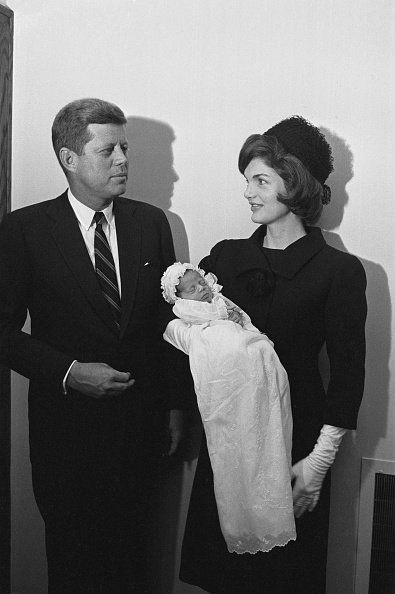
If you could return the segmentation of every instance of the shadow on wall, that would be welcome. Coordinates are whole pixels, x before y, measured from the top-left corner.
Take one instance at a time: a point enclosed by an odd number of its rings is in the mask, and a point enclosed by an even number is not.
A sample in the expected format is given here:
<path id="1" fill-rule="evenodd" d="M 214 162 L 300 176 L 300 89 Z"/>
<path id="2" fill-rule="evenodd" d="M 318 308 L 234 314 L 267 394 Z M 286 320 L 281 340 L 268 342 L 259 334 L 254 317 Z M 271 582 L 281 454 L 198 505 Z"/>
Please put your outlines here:
<path id="1" fill-rule="evenodd" d="M 166 123 L 142 117 L 128 117 L 126 131 L 129 144 L 129 177 L 127 189 L 127 195 L 135 199 L 149 203 L 162 209 L 167 216 L 172 231 L 176 254 L 177 258 L 181 261 L 189 261 L 189 246 L 184 224 L 179 216 L 170 210 L 174 187 L 179 178 L 174 168 L 173 161 L 173 150 L 172 145 L 176 138 L 173 129 Z"/>
<path id="2" fill-rule="evenodd" d="M 154 594 L 168 594 L 172 592 L 177 579 L 179 555 L 188 497 L 185 492 L 184 475 L 186 461 L 190 470 L 192 460 L 197 457 L 200 438 L 200 418 L 196 411 L 192 411 L 189 418 L 187 438 L 179 452 L 170 458 L 164 458 L 157 477 L 155 493 L 153 494 L 152 511 L 148 528 L 150 557 L 150 576 L 149 593 Z M 174 187 L 179 178 L 174 168 L 173 147 L 175 136 L 173 129 L 166 123 L 142 117 L 128 117 L 126 130 L 129 147 L 129 177 L 126 195 L 161 208 L 167 216 L 172 232 L 177 260 L 189 262 L 189 246 L 185 227 L 180 217 L 170 210 Z"/>
<path id="3" fill-rule="evenodd" d="M 367 276 L 367 290 L 368 316 L 366 328 L 367 349 L 365 390 L 363 402 L 359 416 L 357 437 L 351 434 L 347 435 L 333 469 L 333 475 L 328 563 L 328 593 L 347 594 L 353 591 L 353 573 L 349 569 L 355 566 L 355 560 L 360 479 L 361 456 L 374 458 L 377 445 L 386 434 L 389 399 L 389 372 L 391 313 L 391 306 L 387 275 L 381 266 L 373 262 L 360 258 Z M 328 181 L 332 191 L 332 200 L 329 206 L 325 207 L 319 222 L 324 231 L 325 238 L 328 244 L 347 253 L 349 251 L 338 234 L 333 231 L 341 224 L 349 197 L 345 186 L 353 178 L 353 156 L 350 148 L 344 140 L 325 128 L 321 128 L 332 148 L 334 160 L 334 170 Z M 328 377 L 328 364 L 324 355 L 322 362 L 323 375 Z M 358 440 L 362 435 L 363 443 Z"/>
<path id="4" fill-rule="evenodd" d="M 326 128 L 321 127 L 321 131 L 325 136 L 332 148 L 334 170 L 329 177 L 327 182 L 331 189 L 332 195 L 332 200 L 329 206 L 325 206 L 320 219 L 319 224 L 323 229 L 330 230 L 337 228 L 342 221 L 344 215 L 344 211 L 349 201 L 349 197 L 346 190 L 346 186 L 353 176 L 353 155 L 350 148 L 345 141 Z M 344 251 L 346 251 L 341 243 L 341 246 L 333 245 Z"/>

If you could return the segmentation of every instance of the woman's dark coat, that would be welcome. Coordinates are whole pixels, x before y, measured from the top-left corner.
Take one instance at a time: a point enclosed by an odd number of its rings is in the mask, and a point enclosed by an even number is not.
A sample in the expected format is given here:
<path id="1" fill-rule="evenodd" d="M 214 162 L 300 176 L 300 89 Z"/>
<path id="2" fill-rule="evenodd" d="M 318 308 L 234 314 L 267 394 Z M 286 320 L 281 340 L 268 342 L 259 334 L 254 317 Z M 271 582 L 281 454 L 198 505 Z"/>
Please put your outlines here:
<path id="1" fill-rule="evenodd" d="M 357 258 L 327 245 L 319 228 L 308 228 L 306 235 L 283 250 L 269 250 L 261 247 L 266 229 L 263 225 L 247 240 L 226 240 L 218 243 L 199 265 L 206 271 L 216 273 L 224 294 L 247 312 L 255 325 L 271 339 L 289 377 L 293 418 L 293 464 L 312 451 L 323 423 L 354 430 L 363 390 L 364 378 L 366 301 L 365 297 L 366 279 L 362 265 Z M 278 547 L 267 553 L 237 555 L 228 553 L 220 530 L 213 491 L 212 474 L 204 437 L 192 493 L 183 547 L 181 573 L 181 580 L 197 585 L 213 594 L 267 594 L 324 593 L 328 530 L 330 477 L 326 478 L 319 503 L 314 511 L 297 520 L 297 541 L 284 547 Z M 330 363 L 330 380 L 326 393 L 318 368 L 318 356 L 325 342 Z"/>

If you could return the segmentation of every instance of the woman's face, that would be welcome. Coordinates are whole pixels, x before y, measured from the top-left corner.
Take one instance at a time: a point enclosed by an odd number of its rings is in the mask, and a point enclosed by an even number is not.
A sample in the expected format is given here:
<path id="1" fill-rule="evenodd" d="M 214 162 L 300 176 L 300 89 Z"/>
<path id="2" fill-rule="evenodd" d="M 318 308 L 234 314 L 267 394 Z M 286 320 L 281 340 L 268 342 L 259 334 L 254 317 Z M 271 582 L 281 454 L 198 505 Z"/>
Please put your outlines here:
<path id="1" fill-rule="evenodd" d="M 211 302 L 213 294 L 211 289 L 208 285 L 205 280 L 197 271 L 187 270 L 177 286 L 177 296 L 183 299 L 199 301 Z"/>
<path id="2" fill-rule="evenodd" d="M 263 159 L 255 158 L 250 161 L 244 173 L 247 183 L 247 187 L 244 194 L 251 207 L 252 213 L 251 219 L 254 223 L 269 225 L 284 219 L 290 214 L 289 208 L 277 200 L 278 194 L 286 195 L 286 191 L 283 179 L 278 174 L 274 169 L 267 165 Z"/>

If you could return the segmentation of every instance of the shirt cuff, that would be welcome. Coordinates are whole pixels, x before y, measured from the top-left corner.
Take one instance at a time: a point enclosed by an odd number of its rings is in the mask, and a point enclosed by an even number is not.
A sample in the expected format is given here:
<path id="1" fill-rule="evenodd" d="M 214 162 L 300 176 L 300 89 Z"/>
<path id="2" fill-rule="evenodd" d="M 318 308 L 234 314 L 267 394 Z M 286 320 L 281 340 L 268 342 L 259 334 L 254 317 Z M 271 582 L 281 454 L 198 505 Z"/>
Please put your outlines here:
<path id="1" fill-rule="evenodd" d="M 67 395 L 67 388 L 66 384 L 69 373 L 72 367 L 77 360 L 74 360 L 69 367 L 63 379 L 62 386 L 64 395 Z"/>

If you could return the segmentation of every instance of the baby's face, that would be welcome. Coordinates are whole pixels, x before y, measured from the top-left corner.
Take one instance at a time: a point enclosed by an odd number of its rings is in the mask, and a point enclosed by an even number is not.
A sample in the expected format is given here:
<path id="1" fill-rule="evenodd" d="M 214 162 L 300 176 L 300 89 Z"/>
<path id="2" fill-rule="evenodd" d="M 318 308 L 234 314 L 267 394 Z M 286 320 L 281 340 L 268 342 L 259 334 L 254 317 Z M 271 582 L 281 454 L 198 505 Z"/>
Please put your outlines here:
<path id="1" fill-rule="evenodd" d="M 187 270 L 177 286 L 177 296 L 183 299 L 201 301 L 210 302 L 211 304 L 213 294 L 211 289 L 208 285 L 205 280 L 198 272 L 191 270 Z"/>

